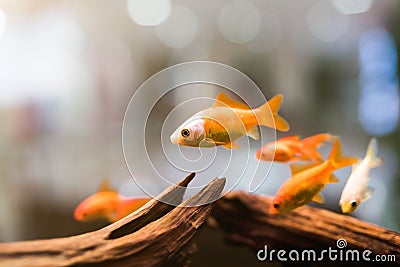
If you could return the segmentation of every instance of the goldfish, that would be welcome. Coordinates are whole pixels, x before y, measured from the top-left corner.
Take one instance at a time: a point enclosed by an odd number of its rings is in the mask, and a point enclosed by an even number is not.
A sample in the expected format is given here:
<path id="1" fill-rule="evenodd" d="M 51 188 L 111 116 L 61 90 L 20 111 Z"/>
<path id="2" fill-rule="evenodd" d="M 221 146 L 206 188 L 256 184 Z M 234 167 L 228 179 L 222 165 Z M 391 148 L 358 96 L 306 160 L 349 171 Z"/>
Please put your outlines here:
<path id="1" fill-rule="evenodd" d="M 338 178 L 332 173 L 336 170 L 353 164 L 359 161 L 359 159 L 355 157 L 345 156 L 342 155 L 341 143 L 338 137 L 336 137 L 332 146 L 332 148 L 327 160 L 323 162 L 314 162 L 306 164 L 294 164 L 290 165 L 292 176 L 283 184 L 274 197 L 270 205 L 269 210 L 269 214 L 277 214 L 286 213 L 300 206 L 307 204 L 312 201 L 323 204 L 324 200 L 320 193 L 327 183 L 338 183 Z"/>
<path id="2" fill-rule="evenodd" d="M 305 138 L 301 140 L 299 136 L 289 136 L 281 138 L 278 140 L 270 142 L 261 147 L 256 153 L 255 157 L 259 160 L 285 162 L 302 160 L 323 161 L 323 157 L 317 150 L 323 143 L 332 140 L 334 136 L 328 133 L 321 133 L 323 134 L 318 134 Z"/>
<path id="3" fill-rule="evenodd" d="M 259 139 L 258 125 L 262 125 L 282 131 L 289 131 L 289 123 L 277 113 L 279 110 L 283 100 L 283 96 L 279 94 L 275 96 L 267 102 L 257 108 L 252 109 L 244 103 L 238 102 L 232 99 L 222 91 L 217 97 L 212 107 L 201 111 L 193 115 L 179 126 L 170 137 L 172 143 L 186 146 L 199 147 L 204 147 L 223 146 L 228 149 L 239 148 L 236 140 L 242 136 L 247 135 L 254 139 Z"/>
<path id="4" fill-rule="evenodd" d="M 377 157 L 377 152 L 378 148 L 376 139 L 372 138 L 369 143 L 365 157 L 360 163 L 353 166 L 352 172 L 342 192 L 339 204 L 343 213 L 350 213 L 357 209 L 363 201 L 368 200 L 372 195 L 374 191 L 374 188 L 367 185 L 370 179 L 369 173 L 371 169 L 383 165 L 383 158 Z"/>
<path id="5" fill-rule="evenodd" d="M 114 222 L 119 220 L 136 210 L 142 206 L 150 200 L 150 198 L 129 198 L 121 196 L 116 190 L 109 185 L 108 181 L 103 181 L 98 191 L 94 194 L 90 196 L 78 205 L 74 212 L 74 217 L 76 220 L 85 222 L 103 218 L 110 222 Z"/>

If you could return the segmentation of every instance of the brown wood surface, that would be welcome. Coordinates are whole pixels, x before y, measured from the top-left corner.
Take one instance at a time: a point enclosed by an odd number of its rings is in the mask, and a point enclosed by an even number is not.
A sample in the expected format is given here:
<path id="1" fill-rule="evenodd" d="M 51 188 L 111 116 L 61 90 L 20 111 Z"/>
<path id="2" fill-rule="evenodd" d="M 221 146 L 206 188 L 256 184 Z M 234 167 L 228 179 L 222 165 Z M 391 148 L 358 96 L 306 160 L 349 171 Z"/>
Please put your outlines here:
<path id="1" fill-rule="evenodd" d="M 270 249 L 314 249 L 318 251 L 329 248 L 338 249 L 336 241 L 341 238 L 347 240 L 347 246 L 343 249 L 371 250 L 374 255 L 394 255 L 397 261 L 383 263 L 389 266 L 398 266 L 400 262 L 400 234 L 348 216 L 339 214 L 322 209 L 305 206 L 284 215 L 273 216 L 267 213 L 267 208 L 270 204 L 271 198 L 240 192 L 232 192 L 215 202 L 212 201 L 218 198 L 225 184 L 225 179 L 215 179 L 198 193 L 181 204 L 185 189 L 195 174 L 191 174 L 175 186 L 166 189 L 158 198 L 164 202 L 152 200 L 140 209 L 121 220 L 100 230 L 72 237 L 43 240 L 6 243 L 0 244 L 0 266 L 159 266 L 187 266 L 191 255 L 197 248 L 191 240 L 197 230 L 208 217 L 210 224 L 222 230 L 228 241 L 249 247 L 256 253 L 266 245 Z M 361 261 L 353 264 L 363 265 L 367 262 Z M 162 202 L 172 203 L 176 205 L 167 205 Z M 314 261 L 313 266 L 321 265 Z M 206 205 L 196 206 L 200 204 L 211 203 Z"/>
<path id="2" fill-rule="evenodd" d="M 42 266 L 165 266 L 171 265 L 176 266 L 186 266 L 190 255 L 196 250 L 195 244 L 190 241 L 196 231 L 203 223 L 212 209 L 213 203 L 200 206 L 193 206 L 197 204 L 208 203 L 218 198 L 225 184 L 225 178 L 213 180 L 197 194 L 183 202 L 178 206 L 165 204 L 153 199 L 140 209 L 121 220 L 97 231 L 70 237 L 44 240 L 4 243 L 0 244 L 0 267 L 27 266 L 31 267 Z M 192 173 L 181 182 L 165 190 L 158 198 L 168 203 L 178 204 L 182 201 L 186 187 L 193 178 L 195 173 Z"/>
<path id="3" fill-rule="evenodd" d="M 238 191 L 229 193 L 216 203 L 211 214 L 211 224 L 222 230 L 227 241 L 235 244 L 248 246 L 257 252 L 266 245 L 268 249 L 287 249 L 314 249 L 318 251 L 330 248 L 339 250 L 336 243 L 338 239 L 345 239 L 348 245 L 343 250 L 357 249 L 359 251 L 372 250 L 371 259 L 376 255 L 395 255 L 397 261 L 393 262 L 378 263 L 393 266 L 400 266 L 400 234 L 390 230 L 359 220 L 353 217 L 332 212 L 325 209 L 303 206 L 289 213 L 280 215 L 270 215 L 267 210 L 271 202 L 271 198 Z"/>

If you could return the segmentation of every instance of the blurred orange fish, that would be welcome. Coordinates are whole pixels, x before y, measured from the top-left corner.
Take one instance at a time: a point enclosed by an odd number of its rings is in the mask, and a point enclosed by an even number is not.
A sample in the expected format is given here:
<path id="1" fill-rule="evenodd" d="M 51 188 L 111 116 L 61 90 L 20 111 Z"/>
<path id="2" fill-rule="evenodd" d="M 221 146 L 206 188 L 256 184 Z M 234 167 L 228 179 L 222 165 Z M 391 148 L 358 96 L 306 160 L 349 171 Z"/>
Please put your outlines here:
<path id="1" fill-rule="evenodd" d="M 85 222 L 103 218 L 111 222 L 115 222 L 131 213 L 139 208 L 149 201 L 152 198 L 129 198 L 121 196 L 118 192 L 109 185 L 108 181 L 104 181 L 101 185 L 99 191 L 86 199 L 79 204 L 75 210 L 74 217 L 76 220 Z"/>
<path id="2" fill-rule="evenodd" d="M 339 180 L 332 174 L 336 170 L 351 165 L 359 161 L 359 158 L 353 157 L 343 156 L 341 150 L 341 145 L 339 138 L 335 138 L 330 154 L 327 160 L 321 163 L 317 161 L 307 165 L 291 164 L 292 177 L 283 184 L 274 197 L 269 208 L 269 214 L 275 214 L 286 213 L 298 207 L 307 204 L 312 201 L 323 204 L 324 200 L 320 192 L 328 183 L 335 183 Z"/>
<path id="3" fill-rule="evenodd" d="M 317 134 L 300 140 L 299 136 L 289 136 L 281 138 L 279 140 L 270 142 L 261 147 L 256 153 L 255 157 L 259 160 L 285 162 L 302 160 L 323 161 L 323 157 L 317 150 L 323 143 L 331 140 L 335 137 L 328 133 L 323 133 L 321 134 Z"/>
<path id="4" fill-rule="evenodd" d="M 257 108 L 252 109 L 245 104 L 234 100 L 222 92 L 217 97 L 212 107 L 199 112 L 194 115 L 178 127 L 170 137 L 172 143 L 186 146 L 199 147 L 211 147 L 221 145 L 229 149 L 240 147 L 235 140 L 247 134 L 254 139 L 259 139 L 258 125 L 267 126 L 282 131 L 289 131 L 289 124 L 277 113 L 283 100 L 283 95 L 276 95 L 266 103 Z"/>

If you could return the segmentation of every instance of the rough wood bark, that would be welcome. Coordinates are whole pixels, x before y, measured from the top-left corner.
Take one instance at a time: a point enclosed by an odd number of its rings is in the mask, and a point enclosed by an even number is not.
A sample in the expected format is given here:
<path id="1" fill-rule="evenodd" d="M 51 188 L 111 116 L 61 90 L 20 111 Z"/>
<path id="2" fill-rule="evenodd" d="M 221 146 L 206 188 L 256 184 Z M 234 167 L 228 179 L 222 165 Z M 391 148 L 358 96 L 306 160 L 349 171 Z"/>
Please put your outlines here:
<path id="1" fill-rule="evenodd" d="M 190 254 L 196 250 L 195 245 L 190 241 L 196 231 L 202 224 L 212 209 L 213 203 L 201 206 L 189 207 L 197 203 L 207 203 L 218 198 L 225 184 L 225 178 L 215 179 L 198 193 L 178 206 L 165 204 L 154 199 L 138 210 L 123 219 L 100 230 L 72 237 L 43 240 L 6 243 L 0 244 L 0 266 L 55 266 L 164 266 L 172 264 L 176 266 L 183 266 L 187 264 Z M 179 183 L 166 189 L 158 198 L 168 203 L 179 204 L 182 200 L 186 187 L 193 178 L 194 172 Z"/>
<path id="2" fill-rule="evenodd" d="M 344 249 L 356 249 L 360 251 L 372 250 L 371 259 L 376 255 L 395 255 L 397 261 L 383 263 L 387 265 L 400 266 L 400 234 L 357 219 L 352 217 L 335 213 L 327 210 L 305 206 L 286 214 L 275 216 L 268 214 L 267 210 L 272 198 L 259 196 L 242 192 L 232 192 L 217 201 L 211 214 L 212 218 L 211 222 L 224 231 L 226 240 L 236 244 L 248 246 L 257 252 L 266 245 L 270 249 L 314 249 L 318 251 L 329 248 L 338 249 L 336 241 L 341 238 L 347 240 L 347 245 Z M 364 264 L 369 262 L 359 261 Z"/>

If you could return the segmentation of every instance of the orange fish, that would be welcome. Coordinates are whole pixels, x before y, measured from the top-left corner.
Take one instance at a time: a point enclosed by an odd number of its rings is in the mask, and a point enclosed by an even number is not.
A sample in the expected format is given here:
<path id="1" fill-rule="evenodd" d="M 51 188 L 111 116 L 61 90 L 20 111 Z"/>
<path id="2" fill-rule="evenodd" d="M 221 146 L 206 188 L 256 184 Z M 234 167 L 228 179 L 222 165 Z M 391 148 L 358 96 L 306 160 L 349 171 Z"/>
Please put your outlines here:
<path id="1" fill-rule="evenodd" d="M 211 147 L 221 145 L 229 149 L 240 147 L 235 141 L 246 134 L 254 139 L 259 139 L 258 125 L 270 127 L 282 131 L 289 131 L 289 124 L 282 117 L 277 114 L 283 100 L 283 95 L 276 95 L 266 103 L 257 108 L 253 109 L 243 103 L 235 101 L 225 94 L 222 91 L 217 97 L 212 107 L 199 112 L 192 116 L 178 127 L 170 137 L 172 143 L 186 146 L 199 147 Z"/>
<path id="2" fill-rule="evenodd" d="M 141 207 L 151 199 L 149 198 L 129 198 L 121 196 L 116 190 L 110 187 L 108 181 L 104 181 L 101 185 L 99 191 L 86 199 L 80 203 L 77 207 L 74 212 L 74 218 L 79 221 L 83 221 L 85 222 L 103 218 L 111 222 L 115 222 Z"/>
<path id="3" fill-rule="evenodd" d="M 317 134 L 300 140 L 299 136 L 289 136 L 281 138 L 278 140 L 270 142 L 261 147 L 256 153 L 256 159 L 261 160 L 268 161 L 272 161 L 285 162 L 302 160 L 323 161 L 323 157 L 317 150 L 323 143 L 331 140 L 335 137 L 328 133 L 323 133 L 321 134 Z"/>
<path id="4" fill-rule="evenodd" d="M 341 147 L 339 138 L 335 138 L 330 154 L 327 160 L 321 163 L 319 162 L 315 162 L 306 165 L 292 164 L 291 166 L 292 177 L 283 184 L 274 197 L 269 208 L 269 214 L 275 214 L 286 213 L 300 206 L 307 204 L 312 201 L 323 204 L 324 200 L 320 192 L 328 183 L 335 183 L 339 180 L 332 174 L 336 170 L 360 161 L 355 157 L 342 156 Z"/>

